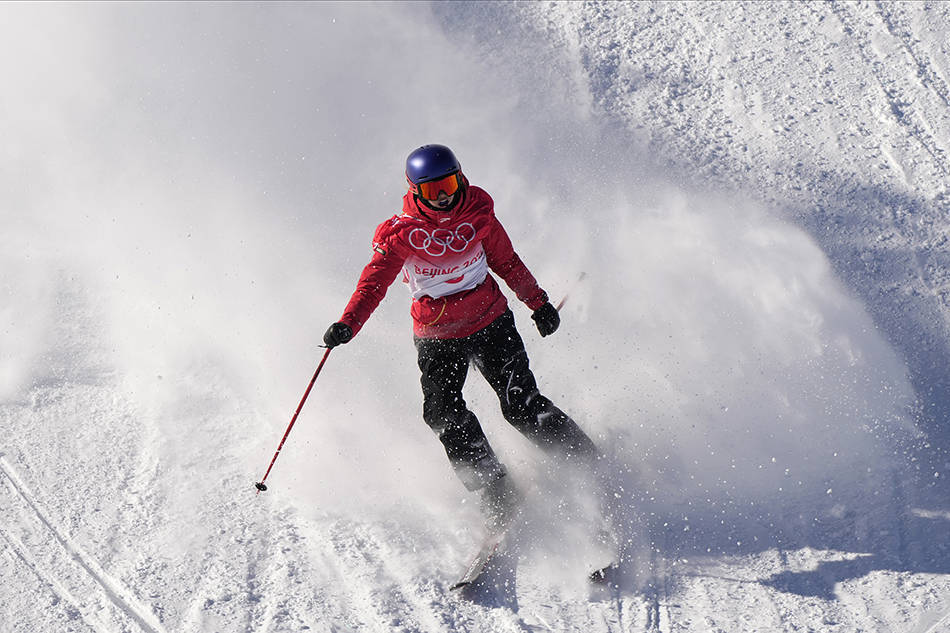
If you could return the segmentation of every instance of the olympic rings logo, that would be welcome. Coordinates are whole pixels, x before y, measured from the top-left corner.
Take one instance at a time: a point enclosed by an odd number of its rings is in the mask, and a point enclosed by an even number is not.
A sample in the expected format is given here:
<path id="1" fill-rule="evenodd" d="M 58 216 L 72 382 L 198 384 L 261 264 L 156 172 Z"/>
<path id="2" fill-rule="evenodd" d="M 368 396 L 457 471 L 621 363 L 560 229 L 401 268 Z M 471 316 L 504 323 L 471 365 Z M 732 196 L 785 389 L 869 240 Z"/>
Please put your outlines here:
<path id="1" fill-rule="evenodd" d="M 448 251 L 462 254 L 476 236 L 476 230 L 471 223 L 463 223 L 453 230 L 443 229 L 435 229 L 431 233 L 423 228 L 415 228 L 408 235 L 409 244 L 414 248 L 436 257 L 444 255 Z"/>

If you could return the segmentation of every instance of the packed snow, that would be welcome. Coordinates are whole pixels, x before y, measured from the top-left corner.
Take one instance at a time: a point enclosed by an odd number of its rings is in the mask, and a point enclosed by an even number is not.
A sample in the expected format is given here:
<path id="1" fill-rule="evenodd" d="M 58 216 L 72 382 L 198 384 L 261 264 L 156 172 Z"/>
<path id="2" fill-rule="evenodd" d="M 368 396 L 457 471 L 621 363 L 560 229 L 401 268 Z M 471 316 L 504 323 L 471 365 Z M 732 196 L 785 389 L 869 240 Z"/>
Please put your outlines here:
<path id="1" fill-rule="evenodd" d="M 780 631 L 942 633 L 950 625 L 950 3 L 579 3 L 473 3 L 0 4 L 0 265 L 0 632 L 21 633 L 574 631 L 741 632 Z M 560 331 L 542 340 L 524 307 L 508 294 L 543 392 L 577 419 L 608 455 L 609 477 L 629 520 L 616 528 L 637 554 L 639 573 L 610 588 L 591 587 L 585 576 L 614 555 L 603 541 L 595 479 L 542 455 L 503 421 L 492 391 L 473 373 L 465 397 L 528 499 L 516 536 L 475 591 L 450 591 L 484 537 L 477 497 L 460 486 L 422 415 L 406 291 L 398 283 L 353 343 L 334 349 L 261 494 L 255 490 L 318 362 L 324 329 L 338 318 L 370 253 L 373 228 L 400 208 L 407 152 L 429 141 L 453 146 L 469 179 L 490 192 L 516 249 L 555 301 L 565 297 Z"/>

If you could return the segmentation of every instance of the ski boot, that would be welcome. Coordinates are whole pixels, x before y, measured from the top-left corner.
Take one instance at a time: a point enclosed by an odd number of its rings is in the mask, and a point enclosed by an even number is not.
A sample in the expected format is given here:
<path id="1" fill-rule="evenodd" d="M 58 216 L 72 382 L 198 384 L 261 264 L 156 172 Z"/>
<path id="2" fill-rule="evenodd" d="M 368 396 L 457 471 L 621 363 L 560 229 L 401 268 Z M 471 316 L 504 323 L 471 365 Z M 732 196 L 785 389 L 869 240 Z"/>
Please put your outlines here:
<path id="1" fill-rule="evenodd" d="M 486 526 L 489 533 L 494 534 L 504 532 L 513 521 L 516 516 L 523 498 L 511 481 L 509 476 L 502 475 L 490 483 L 481 490 L 481 509 L 486 521 Z"/>

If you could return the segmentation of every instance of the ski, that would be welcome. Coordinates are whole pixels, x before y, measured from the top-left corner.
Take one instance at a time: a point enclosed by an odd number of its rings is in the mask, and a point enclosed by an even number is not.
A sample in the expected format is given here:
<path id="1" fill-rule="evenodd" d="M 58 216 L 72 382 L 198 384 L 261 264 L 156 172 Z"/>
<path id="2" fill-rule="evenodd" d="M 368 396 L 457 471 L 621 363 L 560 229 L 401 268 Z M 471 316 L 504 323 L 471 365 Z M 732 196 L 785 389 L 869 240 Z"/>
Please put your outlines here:
<path id="1" fill-rule="evenodd" d="M 497 553 L 503 542 L 507 533 L 505 530 L 499 533 L 492 535 L 485 541 L 476 555 L 466 569 L 462 577 L 454 584 L 450 588 L 450 590 L 457 590 L 465 587 L 477 581 L 488 568 Z"/>
<path id="2" fill-rule="evenodd" d="M 608 587 L 619 585 L 620 575 L 620 566 L 616 563 L 612 563 L 588 574 L 588 581 L 593 585 Z"/>

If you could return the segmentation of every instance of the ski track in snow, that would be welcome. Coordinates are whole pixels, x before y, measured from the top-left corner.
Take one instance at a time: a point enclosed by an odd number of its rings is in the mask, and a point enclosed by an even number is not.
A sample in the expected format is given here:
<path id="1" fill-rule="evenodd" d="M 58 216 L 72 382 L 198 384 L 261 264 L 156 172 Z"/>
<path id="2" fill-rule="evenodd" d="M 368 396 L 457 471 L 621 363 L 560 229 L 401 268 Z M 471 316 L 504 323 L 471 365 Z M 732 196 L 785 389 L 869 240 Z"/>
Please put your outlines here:
<path id="1" fill-rule="evenodd" d="M 149 633 L 160 633 L 164 631 L 152 613 L 137 601 L 129 590 L 103 570 L 100 564 L 87 554 L 49 518 L 3 456 L 0 454 L 0 469 L 6 480 L 8 489 L 15 497 L 3 513 L 5 526 L 0 525 L 0 532 L 19 558 L 39 579 L 73 607 L 80 617 L 97 631 L 103 633 L 118 631 L 140 630 Z M 25 533 L 29 546 L 14 534 Z"/>
<path id="2" fill-rule="evenodd" d="M 927 72 L 929 66 L 916 57 L 907 42 L 894 33 L 890 23 L 882 13 L 885 9 L 881 2 L 874 5 L 845 2 L 832 2 L 833 11 L 844 27 L 846 33 L 854 37 L 863 60 L 873 70 L 873 74 L 889 105 L 890 114 L 897 124 L 907 129 L 907 138 L 918 142 L 933 160 L 934 167 L 946 177 L 950 174 L 947 148 L 941 146 L 929 122 L 921 113 L 914 101 L 927 98 L 929 92 L 942 101 L 945 109 L 947 102 L 947 85 L 935 74 Z M 926 110 L 941 112 L 940 104 L 932 104 Z M 900 169 L 906 185 L 906 170 Z"/>

